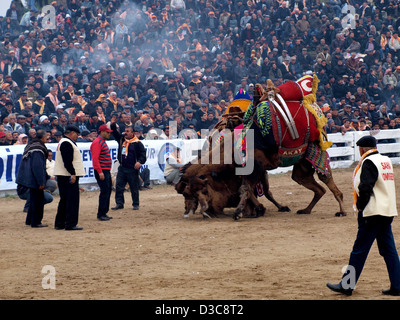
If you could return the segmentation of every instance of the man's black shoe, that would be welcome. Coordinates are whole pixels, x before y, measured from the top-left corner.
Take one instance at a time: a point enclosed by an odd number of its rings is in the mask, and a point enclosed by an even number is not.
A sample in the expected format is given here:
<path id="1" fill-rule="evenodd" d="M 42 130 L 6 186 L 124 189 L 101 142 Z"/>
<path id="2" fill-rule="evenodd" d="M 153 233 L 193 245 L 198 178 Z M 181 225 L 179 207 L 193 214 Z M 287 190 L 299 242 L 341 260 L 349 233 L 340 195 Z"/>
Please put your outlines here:
<path id="1" fill-rule="evenodd" d="M 39 228 L 48 227 L 48 225 L 44 224 L 40 224 L 36 225 L 33 225 L 30 227 L 35 228 Z"/>
<path id="2" fill-rule="evenodd" d="M 327 287 L 333 291 L 336 292 L 344 294 L 351 297 L 353 289 L 344 289 L 341 284 L 342 283 L 336 284 L 327 283 Z"/>
<path id="3" fill-rule="evenodd" d="M 139 210 L 139 206 L 133 206 L 133 210 Z"/>
<path id="4" fill-rule="evenodd" d="M 122 209 L 125 207 L 123 205 L 117 204 L 116 206 L 111 208 L 113 210 L 117 210 Z"/>
<path id="5" fill-rule="evenodd" d="M 97 218 L 98 220 L 103 221 L 107 221 L 111 219 L 112 219 L 112 217 L 105 215 L 106 216 L 101 216 Z"/>
<path id="6" fill-rule="evenodd" d="M 58 230 L 64 230 L 65 228 L 66 227 L 55 226 L 55 229 Z"/>
<path id="7" fill-rule="evenodd" d="M 400 292 L 399 290 L 391 289 L 385 289 L 387 290 L 382 290 L 382 294 L 384 295 L 399 296 L 400 296 Z"/>
<path id="8" fill-rule="evenodd" d="M 66 227 L 65 230 L 83 230 L 83 228 L 81 227 L 76 226 L 72 227 Z"/>

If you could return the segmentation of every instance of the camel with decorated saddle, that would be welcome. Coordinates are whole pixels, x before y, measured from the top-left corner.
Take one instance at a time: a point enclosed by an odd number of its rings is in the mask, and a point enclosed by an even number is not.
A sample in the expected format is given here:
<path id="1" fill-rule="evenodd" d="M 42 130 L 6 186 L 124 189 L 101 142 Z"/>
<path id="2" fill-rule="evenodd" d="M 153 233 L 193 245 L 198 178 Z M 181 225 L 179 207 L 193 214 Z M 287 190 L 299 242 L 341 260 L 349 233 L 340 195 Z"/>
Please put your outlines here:
<path id="1" fill-rule="evenodd" d="M 179 182 L 175 187 L 176 191 L 184 196 L 185 208 L 184 218 L 186 218 L 195 213 L 198 207 L 200 207 L 200 213 L 205 217 L 210 218 L 223 214 L 224 208 L 237 208 L 241 200 L 241 194 L 240 190 L 242 181 L 235 173 L 236 167 L 232 160 L 233 152 L 232 145 L 233 147 L 233 129 L 243 123 L 243 117 L 252 100 L 248 93 L 241 89 L 230 104 L 220 120 L 215 126 L 211 133 L 199 158 L 185 165 L 182 171 L 182 176 Z M 265 208 L 257 202 L 257 197 L 264 195 L 270 201 L 277 207 L 280 212 L 286 211 L 290 211 L 288 207 L 283 206 L 276 201 L 269 189 L 267 170 L 258 178 L 258 194 L 255 190 L 245 195 L 247 199 L 242 201 L 243 205 L 242 211 L 245 217 L 257 217 L 265 214 Z M 231 146 L 230 150 L 226 150 L 224 146 Z M 228 159 L 232 161 L 225 161 Z"/>
<path id="2" fill-rule="evenodd" d="M 320 179 L 333 194 L 339 205 L 339 211 L 334 215 L 339 216 L 346 216 L 343 204 L 343 195 L 336 185 L 333 179 L 327 149 L 333 144 L 327 140 L 325 128 L 327 120 L 320 108 L 316 103 L 316 93 L 319 79 L 315 76 L 306 76 L 296 81 L 288 81 L 277 87 L 273 85 L 272 81 L 268 80 L 266 90 L 259 84 L 255 85 L 254 100 L 243 117 L 243 123 L 234 130 L 240 132 L 235 139 L 235 152 L 239 152 L 243 161 L 242 165 L 249 161 L 254 162 L 254 170 L 248 175 L 242 175 L 241 200 L 236 210 L 234 218 L 239 220 L 243 215 L 243 209 L 249 199 L 245 196 L 258 185 L 258 177 L 266 171 L 281 167 L 293 166 L 292 179 L 306 188 L 314 192 L 314 196 L 306 208 L 298 210 L 297 214 L 310 214 L 317 203 L 326 192 L 325 188 L 316 181 L 314 177 L 315 171 Z M 254 132 L 253 147 L 248 148 L 246 138 L 250 129 Z"/>
<path id="3" fill-rule="evenodd" d="M 203 216 L 209 212 L 218 213 L 226 207 L 233 207 L 237 204 L 234 219 L 264 215 L 265 207 L 256 198 L 265 194 L 267 199 L 274 203 L 280 211 L 290 211 L 288 207 L 280 205 L 273 197 L 269 189 L 267 171 L 280 167 L 293 166 L 292 176 L 293 180 L 314 192 L 314 196 L 307 208 L 296 211 L 300 214 L 309 214 L 326 191 L 314 178 L 315 171 L 320 180 L 325 183 L 334 195 L 339 204 L 337 216 L 346 215 L 343 206 L 343 195 L 334 182 L 327 151 L 331 144 L 327 139 L 324 127 L 327 121 L 316 101 L 315 93 L 318 85 L 317 77 L 306 76 L 296 81 L 289 81 L 276 88 L 269 79 L 265 91 L 259 83 L 255 88 L 253 101 L 243 97 L 233 100 L 206 144 L 210 150 L 194 165 L 188 164 L 189 169 L 184 173 L 181 184 L 177 185 L 177 191 L 185 196 L 186 217 L 189 211 L 194 213 L 200 200 Z M 226 146 L 226 140 L 232 141 L 233 146 L 231 158 L 241 159 L 242 163 L 226 164 L 226 150 L 222 146 Z M 245 166 L 252 162 L 253 168 L 250 174 L 236 175 L 235 166 Z M 215 156 L 216 146 L 221 153 L 216 152 L 220 162 L 216 165 L 211 157 Z M 220 170 L 227 180 L 223 181 L 219 176 Z M 251 143 L 247 140 L 250 132 L 253 133 Z"/>

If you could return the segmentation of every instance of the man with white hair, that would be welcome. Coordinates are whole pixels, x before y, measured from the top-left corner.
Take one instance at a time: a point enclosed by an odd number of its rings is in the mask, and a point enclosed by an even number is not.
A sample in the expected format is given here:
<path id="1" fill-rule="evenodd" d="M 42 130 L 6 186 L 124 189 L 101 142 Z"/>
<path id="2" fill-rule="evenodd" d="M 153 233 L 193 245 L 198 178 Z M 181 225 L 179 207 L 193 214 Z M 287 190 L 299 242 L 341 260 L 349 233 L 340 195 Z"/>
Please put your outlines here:
<path id="1" fill-rule="evenodd" d="M 17 118 L 15 113 L 12 113 L 8 115 L 8 118 L 9 122 L 3 126 L 5 131 L 9 131 L 11 132 L 16 131 L 20 133 L 25 133 L 22 131 L 24 131 L 21 125 L 17 122 Z"/>
<path id="2" fill-rule="evenodd" d="M 251 19 L 251 15 L 250 17 L 248 10 L 244 10 L 244 14 L 242 18 L 240 20 L 240 26 L 242 30 L 246 28 L 247 22 L 248 24 Z"/>
<path id="3" fill-rule="evenodd" d="M 56 111 L 56 106 L 59 105 L 59 101 L 57 95 L 57 90 L 55 86 L 51 86 L 50 89 L 50 91 L 46 96 L 44 101 L 45 105 L 45 112 L 46 114 L 55 113 Z"/>
<path id="4" fill-rule="evenodd" d="M 117 98 L 117 94 L 115 91 L 111 91 L 113 92 L 110 92 L 109 96 L 106 100 L 108 104 L 105 111 L 106 117 L 109 118 L 113 112 L 116 112 L 123 111 L 123 109 L 121 106 L 118 102 Z"/>

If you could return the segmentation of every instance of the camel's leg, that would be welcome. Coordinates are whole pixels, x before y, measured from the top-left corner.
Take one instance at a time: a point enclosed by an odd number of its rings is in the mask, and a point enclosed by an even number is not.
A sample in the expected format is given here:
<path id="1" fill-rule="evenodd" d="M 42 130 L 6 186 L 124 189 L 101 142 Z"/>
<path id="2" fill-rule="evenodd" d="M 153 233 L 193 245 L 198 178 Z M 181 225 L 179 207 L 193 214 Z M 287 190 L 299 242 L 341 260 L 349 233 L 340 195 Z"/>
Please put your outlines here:
<path id="1" fill-rule="evenodd" d="M 262 183 L 264 191 L 264 196 L 277 207 L 279 212 L 290 212 L 290 208 L 286 206 L 283 206 L 276 201 L 273 196 L 271 191 L 269 189 L 269 182 L 268 177 L 268 173 L 266 170 L 264 179 L 262 179 Z"/>
<path id="2" fill-rule="evenodd" d="M 244 211 L 248 201 L 252 201 L 250 202 L 253 203 L 257 216 L 264 215 L 265 211 L 265 207 L 259 202 L 255 194 L 255 189 L 256 183 L 260 180 L 255 178 L 253 174 L 249 176 L 242 176 L 242 184 L 239 189 L 240 197 L 240 201 L 237 207 L 234 216 L 234 220 L 238 220 L 243 217 Z M 259 177 L 263 175 L 265 171 L 260 167 L 258 166 L 259 169 L 261 169 L 260 174 L 257 176 Z"/>
<path id="3" fill-rule="evenodd" d="M 184 218 L 188 218 L 189 217 L 189 213 L 191 204 L 191 200 L 190 199 L 186 199 L 186 197 L 184 201 L 185 207 Z"/>
<path id="4" fill-rule="evenodd" d="M 339 204 L 339 210 L 341 210 L 334 215 L 336 216 L 345 216 L 347 215 L 344 209 L 343 194 L 338 188 L 335 183 L 333 179 L 331 167 L 329 165 L 329 176 L 321 175 L 323 174 L 318 173 L 318 176 L 321 181 L 326 184 L 329 189 L 333 194 L 335 198 Z"/>
<path id="5" fill-rule="evenodd" d="M 249 217 L 249 212 L 251 217 L 253 217 L 253 210 L 249 208 L 253 207 L 256 214 L 255 217 L 263 216 L 265 213 L 265 208 L 258 200 L 254 192 L 255 186 L 252 186 L 249 182 L 244 179 L 243 185 L 239 188 L 240 196 L 240 201 L 235 211 L 234 218 L 236 220 L 238 220 L 244 216 Z"/>
<path id="6" fill-rule="evenodd" d="M 310 214 L 313 208 L 316 204 L 327 191 L 314 179 L 314 174 L 315 170 L 306 160 L 302 159 L 297 163 L 293 166 L 292 179 L 301 185 L 314 192 L 314 196 L 312 200 L 308 206 L 304 209 L 296 211 L 299 214 Z"/>
<path id="7" fill-rule="evenodd" d="M 280 163 L 278 152 L 273 152 L 267 153 L 261 150 L 255 150 L 254 154 L 256 162 L 260 168 L 261 166 L 263 171 L 261 171 L 257 174 L 257 178 L 260 179 L 264 190 L 264 194 L 266 198 L 270 201 L 277 207 L 280 212 L 284 211 L 288 212 L 291 210 L 287 206 L 283 206 L 278 203 L 274 198 L 269 188 L 268 174 L 267 170 L 271 170 L 277 168 Z"/>
<path id="8" fill-rule="evenodd" d="M 279 208 L 284 208 L 275 201 L 269 189 L 269 185 L 266 179 L 266 170 L 270 170 L 276 168 L 279 164 L 279 159 L 276 153 L 271 151 L 268 155 L 264 150 L 255 149 L 250 154 L 254 159 L 254 168 L 252 173 L 247 176 L 243 176 L 242 185 L 240 188 L 240 195 L 241 199 L 235 213 L 234 218 L 236 220 L 240 219 L 243 215 L 244 209 L 246 205 L 246 201 L 250 200 L 254 205 L 257 216 L 262 216 L 265 212 L 265 208 L 258 200 L 254 193 L 256 184 L 261 181 L 261 182 L 265 188 L 265 196 Z"/>
<path id="9" fill-rule="evenodd" d="M 196 199 L 190 198 L 185 198 L 185 209 L 184 218 L 189 218 L 189 214 L 195 214 L 196 211 L 198 206 L 198 202 Z"/>
<path id="10" fill-rule="evenodd" d="M 200 196 L 198 200 L 199 200 L 200 208 L 200 214 L 204 215 L 203 216 L 203 218 L 211 218 L 211 216 L 206 212 L 209 207 L 208 204 L 208 199 L 205 198 L 207 197 L 201 196 Z"/>
<path id="11" fill-rule="evenodd" d="M 243 217 L 244 210 L 246 206 L 247 200 L 249 199 L 250 195 L 250 190 L 246 180 L 244 178 L 243 181 L 242 185 L 239 189 L 240 197 L 240 201 L 235 211 L 234 215 L 234 219 L 237 220 L 238 220 Z"/>
<path id="12" fill-rule="evenodd" d="M 259 202 L 253 190 L 250 194 L 249 200 L 253 203 L 255 212 L 256 213 L 256 217 L 263 216 L 264 216 L 266 210 L 264 206 Z M 254 189 L 255 188 L 251 189 L 254 190 Z"/>

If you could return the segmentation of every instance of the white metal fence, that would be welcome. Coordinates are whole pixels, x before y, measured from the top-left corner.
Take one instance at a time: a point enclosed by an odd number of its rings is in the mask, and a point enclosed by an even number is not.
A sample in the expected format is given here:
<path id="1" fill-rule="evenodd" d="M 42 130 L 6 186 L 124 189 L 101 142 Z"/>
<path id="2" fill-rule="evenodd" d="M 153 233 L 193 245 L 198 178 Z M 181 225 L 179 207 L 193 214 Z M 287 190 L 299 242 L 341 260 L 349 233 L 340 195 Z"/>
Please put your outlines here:
<path id="1" fill-rule="evenodd" d="M 394 165 L 395 164 L 400 164 L 400 129 L 394 129 L 396 130 L 364 131 L 348 132 L 343 135 L 340 133 L 328 134 L 328 140 L 333 142 L 333 146 L 327 150 L 330 157 L 331 169 L 342 168 L 349 168 L 354 162 L 358 162 L 360 158 L 358 147 L 357 148 L 356 143 L 362 136 L 369 135 L 373 135 L 377 140 L 378 151 L 382 154 L 390 157 Z M 270 171 L 271 174 L 282 173 L 293 170 L 291 166 L 286 168 L 280 168 Z"/>

